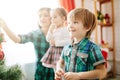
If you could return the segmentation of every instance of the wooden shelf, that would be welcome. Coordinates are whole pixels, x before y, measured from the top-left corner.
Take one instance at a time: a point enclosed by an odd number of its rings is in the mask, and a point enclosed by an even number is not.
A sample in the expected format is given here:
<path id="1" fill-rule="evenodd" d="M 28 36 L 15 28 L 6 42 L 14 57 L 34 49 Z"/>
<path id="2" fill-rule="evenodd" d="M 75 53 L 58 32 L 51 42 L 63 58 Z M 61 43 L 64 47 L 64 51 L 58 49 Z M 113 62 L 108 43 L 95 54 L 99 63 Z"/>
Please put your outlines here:
<path id="1" fill-rule="evenodd" d="M 108 24 L 98 23 L 98 25 L 102 28 L 99 29 L 100 33 L 100 36 L 96 35 L 95 38 L 100 39 L 102 40 L 100 41 L 104 40 L 103 34 L 103 30 L 102 27 L 106 27 L 106 29 L 109 29 L 107 27 L 110 27 L 112 30 L 112 39 L 111 37 L 112 43 L 110 43 L 114 46 L 112 46 L 109 48 L 108 48 L 111 53 L 112 51 L 111 56 L 112 60 L 111 60 L 113 67 L 112 65 L 112 69 L 110 73 L 108 73 L 108 78 L 109 76 L 112 77 L 116 77 L 116 57 L 115 44 L 115 30 L 114 32 L 115 28 L 114 23 L 114 17 L 115 19 L 114 14 L 114 0 L 94 0 L 94 5 L 95 13 L 97 13 L 97 5 L 96 7 L 97 1 L 99 3 L 99 7 L 100 11 L 104 11 L 101 9 L 103 9 L 102 5 L 104 4 L 105 6 L 108 2 L 112 4 L 108 5 L 110 6 L 105 8 L 108 8 L 111 7 L 110 11 L 111 9 L 111 15 L 112 13 L 111 18 L 112 19 L 111 22 L 113 23 Z M 97 30 L 96 32 L 98 32 Z"/>
<path id="2" fill-rule="evenodd" d="M 106 3 L 112 1 L 110 0 L 96 0 L 101 4 Z"/>
<path id="3" fill-rule="evenodd" d="M 109 48 L 108 47 L 109 51 L 114 51 L 114 49 L 110 47 Z"/>
<path id="4" fill-rule="evenodd" d="M 99 23 L 98 25 L 102 26 L 103 27 L 111 27 L 112 25 L 112 23 L 107 24 Z"/>

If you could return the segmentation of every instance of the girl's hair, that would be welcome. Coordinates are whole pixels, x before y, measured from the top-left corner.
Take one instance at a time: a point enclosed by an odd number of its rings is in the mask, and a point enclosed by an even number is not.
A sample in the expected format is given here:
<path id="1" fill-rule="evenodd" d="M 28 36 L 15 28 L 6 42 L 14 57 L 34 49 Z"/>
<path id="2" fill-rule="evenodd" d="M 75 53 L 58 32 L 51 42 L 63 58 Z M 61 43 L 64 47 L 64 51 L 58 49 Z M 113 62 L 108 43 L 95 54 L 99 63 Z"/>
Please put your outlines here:
<path id="1" fill-rule="evenodd" d="M 51 9 L 47 7 L 43 7 L 38 10 L 38 14 L 42 11 L 46 10 L 47 11 L 50 13 Z"/>
<path id="2" fill-rule="evenodd" d="M 89 30 L 86 34 L 86 37 L 89 38 L 90 38 L 91 34 L 95 28 L 96 26 L 96 18 L 94 14 L 87 9 L 83 8 L 77 8 L 73 10 L 68 14 L 68 18 L 72 20 L 80 20 L 83 24 L 83 25 L 86 29 L 90 29 Z"/>
<path id="3" fill-rule="evenodd" d="M 61 17 L 65 17 L 65 21 L 67 18 L 67 13 L 65 9 L 63 8 L 55 8 L 53 11 L 58 13 Z"/>

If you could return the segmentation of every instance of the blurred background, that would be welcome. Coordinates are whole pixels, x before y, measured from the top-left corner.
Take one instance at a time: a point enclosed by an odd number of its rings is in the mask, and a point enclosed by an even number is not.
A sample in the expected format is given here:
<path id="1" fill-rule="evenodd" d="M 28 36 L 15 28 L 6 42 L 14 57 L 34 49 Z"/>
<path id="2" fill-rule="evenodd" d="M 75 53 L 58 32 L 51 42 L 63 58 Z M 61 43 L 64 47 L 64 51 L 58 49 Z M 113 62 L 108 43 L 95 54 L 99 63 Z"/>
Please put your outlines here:
<path id="1" fill-rule="evenodd" d="M 42 7 L 49 7 L 53 9 L 57 7 L 64 7 L 67 11 L 68 12 L 73 9 L 76 8 L 83 7 L 88 9 L 94 13 L 95 13 L 96 16 L 98 20 L 99 25 L 98 23 L 97 27 L 91 37 L 91 40 L 100 45 L 101 49 L 108 55 L 106 56 L 108 73 L 111 72 L 110 77 L 115 78 L 113 79 L 118 80 L 120 79 L 120 70 L 119 71 L 120 63 L 120 46 L 119 42 L 120 36 L 119 37 L 120 31 L 120 26 L 119 28 L 120 22 L 119 23 L 120 19 L 120 0 L 0 0 L 0 17 L 1 17 L 5 20 L 7 24 L 10 28 L 15 34 L 23 34 L 27 33 L 32 30 L 36 29 L 38 25 L 38 18 L 37 11 Z M 12 65 L 17 64 L 21 65 L 22 69 L 25 74 L 25 79 L 22 80 L 33 80 L 34 74 L 35 65 L 34 63 L 36 59 L 35 53 L 34 51 L 33 44 L 31 43 L 21 44 L 17 44 L 11 41 L 5 33 L 5 42 L 2 42 L 3 52 L 4 50 L 5 56 L 6 62 L 5 62 L 7 66 L 11 66 Z M 117 79 L 114 77 L 119 77 L 118 79 Z M 104 3 L 106 4 L 102 5 L 100 5 Z M 102 26 L 103 28 L 100 27 Z M 102 28 L 102 33 L 101 31 Z M 111 79 L 106 79 L 109 80 Z"/>

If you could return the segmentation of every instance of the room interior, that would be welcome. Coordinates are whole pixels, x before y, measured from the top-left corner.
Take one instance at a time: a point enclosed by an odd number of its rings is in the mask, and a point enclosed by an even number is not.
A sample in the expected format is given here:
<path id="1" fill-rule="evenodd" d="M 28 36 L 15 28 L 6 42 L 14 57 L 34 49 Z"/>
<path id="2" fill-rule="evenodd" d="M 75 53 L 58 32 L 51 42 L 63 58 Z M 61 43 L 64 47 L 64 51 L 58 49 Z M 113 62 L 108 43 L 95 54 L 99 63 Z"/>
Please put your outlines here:
<path id="1" fill-rule="evenodd" d="M 92 40 L 96 43 L 101 46 L 102 52 L 107 61 L 107 66 L 108 72 L 106 80 L 110 80 L 110 77 L 116 80 L 120 79 L 119 62 L 120 62 L 119 59 L 119 53 L 118 53 L 119 51 L 118 46 L 119 48 L 118 39 L 119 39 L 118 35 L 119 33 L 118 31 L 119 27 L 118 29 L 119 21 L 118 23 L 119 17 L 119 15 L 117 18 L 118 12 L 119 14 L 119 9 L 116 7 L 120 7 L 116 4 L 119 4 L 120 2 L 119 0 L 80 0 L 81 5 L 81 8 L 82 7 L 87 8 L 95 13 L 96 16 L 98 20 L 97 19 L 97 24 L 98 24 L 93 35 Z M 78 2 L 79 0 L 75 0 L 76 5 L 78 5 Z M 80 6 L 76 6 L 76 7 L 80 7 Z"/>
<path id="2" fill-rule="evenodd" d="M 119 39 L 120 37 L 118 36 L 120 33 L 120 26 L 119 28 L 120 22 L 119 23 L 120 17 L 120 0 L 57 0 L 59 7 L 64 7 L 67 11 L 68 12 L 73 9 L 81 7 L 86 8 L 93 12 L 96 16 L 97 20 L 97 27 L 94 31 L 94 32 L 91 37 L 91 40 L 98 44 L 101 48 L 103 54 L 107 62 L 106 61 L 106 65 L 108 73 L 105 79 L 106 80 L 119 80 L 120 78 L 120 68 L 119 70 L 120 64 L 120 48 Z M 26 63 L 21 65 L 22 69 L 25 74 L 25 78 L 22 80 L 33 80 L 35 68 L 35 63 L 33 62 L 31 62 L 27 61 L 30 63 Z M 8 48 L 5 44 L 3 47 L 3 48 Z M 33 53 L 35 52 L 32 49 Z M 31 44 L 30 44 L 31 46 L 33 45 Z M 18 48 L 20 47 L 19 45 Z M 28 47 L 27 45 L 26 47 Z M 32 46 L 31 48 L 33 48 Z M 5 50 L 7 49 L 3 49 Z"/>

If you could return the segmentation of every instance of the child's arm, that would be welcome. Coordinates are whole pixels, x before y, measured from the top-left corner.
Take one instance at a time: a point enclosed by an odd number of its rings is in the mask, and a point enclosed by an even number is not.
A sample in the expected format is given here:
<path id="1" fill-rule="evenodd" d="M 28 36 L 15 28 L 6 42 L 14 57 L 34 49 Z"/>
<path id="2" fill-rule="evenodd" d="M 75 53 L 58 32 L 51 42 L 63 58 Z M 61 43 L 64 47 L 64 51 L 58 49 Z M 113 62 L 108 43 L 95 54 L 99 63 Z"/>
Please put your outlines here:
<path id="1" fill-rule="evenodd" d="M 52 23 L 48 31 L 46 36 L 46 40 L 50 43 L 50 45 L 54 46 L 55 44 L 55 42 L 53 36 L 53 31 L 55 27 Z"/>
<path id="2" fill-rule="evenodd" d="M 84 72 L 75 73 L 73 72 L 68 72 L 64 74 L 65 79 L 68 80 L 70 79 L 73 80 L 88 79 L 101 79 L 105 78 L 105 77 L 107 73 L 106 69 L 104 64 L 99 64 L 101 65 L 97 65 L 95 70 Z"/>
<path id="3" fill-rule="evenodd" d="M 51 39 L 52 41 L 53 37 L 53 34 L 52 33 L 54 28 L 55 27 L 51 24 L 47 33 L 46 38 L 46 39 L 49 43 Z"/>
<path id="4" fill-rule="evenodd" d="M 96 69 L 91 71 L 85 72 L 80 73 L 79 76 L 79 77 L 85 79 L 83 78 L 92 79 L 97 79 L 95 78 L 101 79 L 105 78 L 107 73 L 106 69 L 104 64 L 101 64 L 97 66 L 96 65 Z"/>
<path id="5" fill-rule="evenodd" d="M 61 59 L 57 62 L 55 75 L 55 80 L 60 80 L 62 76 L 63 74 L 64 76 L 64 70 L 63 69 L 64 63 L 63 59 L 59 58 Z"/>
<path id="6" fill-rule="evenodd" d="M 19 43 L 21 41 L 20 37 L 15 35 L 7 26 L 4 20 L 0 18 L 0 27 L 5 31 L 9 38 L 13 40 L 14 42 Z"/>

